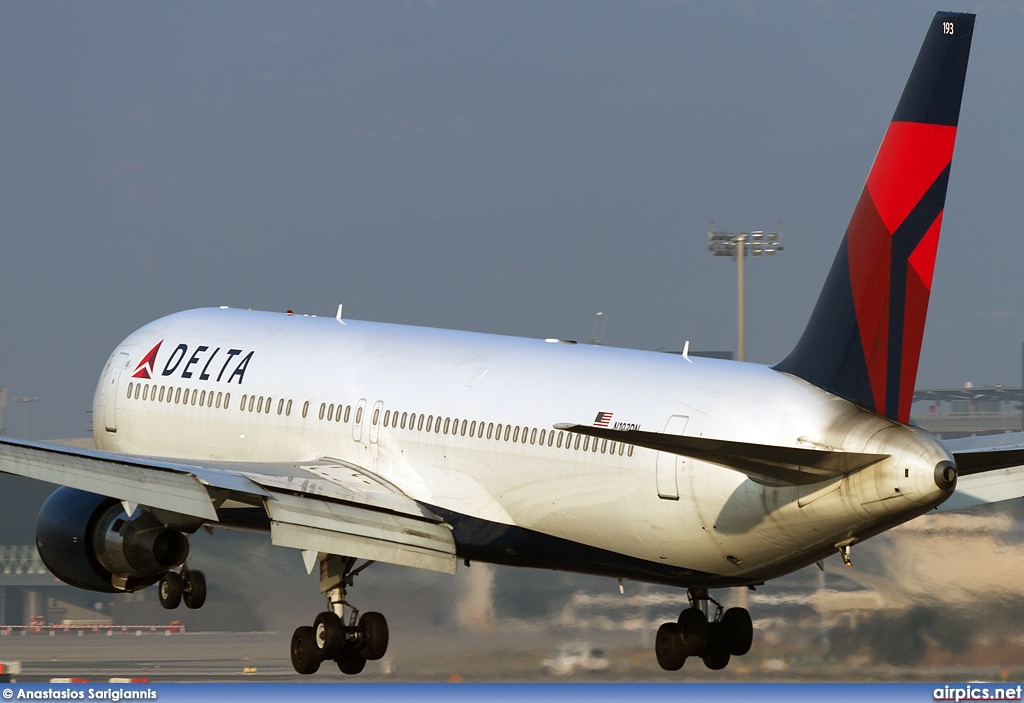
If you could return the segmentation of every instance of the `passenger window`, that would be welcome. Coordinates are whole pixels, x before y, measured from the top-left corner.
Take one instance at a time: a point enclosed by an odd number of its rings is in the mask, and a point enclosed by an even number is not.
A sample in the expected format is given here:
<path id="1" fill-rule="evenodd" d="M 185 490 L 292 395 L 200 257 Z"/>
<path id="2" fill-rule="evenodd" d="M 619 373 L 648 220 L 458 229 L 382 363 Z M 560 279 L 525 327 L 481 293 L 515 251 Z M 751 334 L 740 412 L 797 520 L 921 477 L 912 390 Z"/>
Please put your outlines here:
<path id="1" fill-rule="evenodd" d="M 284 399 L 282 398 L 278 401 L 277 413 L 279 416 L 283 414 L 284 406 Z"/>
<path id="2" fill-rule="evenodd" d="M 349 420 L 351 408 L 351 406 L 345 406 L 344 418 L 344 422 L 347 423 Z"/>
<path id="3" fill-rule="evenodd" d="M 444 423 L 444 428 L 443 432 L 444 434 L 448 434 L 450 425 L 451 425 L 451 418 L 445 418 Z"/>
<path id="4" fill-rule="evenodd" d="M 200 399 L 199 403 L 200 407 L 205 405 L 206 396 L 206 392 L 207 391 L 203 390 L 200 395 Z"/>
<path id="5" fill-rule="evenodd" d="M 493 423 L 488 423 L 487 427 L 486 436 L 487 439 L 491 439 L 492 437 Z"/>
<path id="6" fill-rule="evenodd" d="M 376 426 L 379 422 L 379 418 L 380 408 L 375 408 L 374 411 L 372 418 L 372 425 Z"/>
<path id="7" fill-rule="evenodd" d="M 286 416 L 290 416 L 291 411 L 293 402 L 292 399 L 288 399 L 285 409 L 285 414 Z"/>
<path id="8" fill-rule="evenodd" d="M 467 420 L 462 420 L 460 431 L 460 436 L 465 436 L 467 428 Z M 473 432 L 472 428 L 475 428 L 475 420 L 471 426 L 470 432 L 470 436 L 473 437 Z"/>
<path id="9" fill-rule="evenodd" d="M 304 403 L 302 411 L 302 417 L 303 419 L 307 418 L 309 404 L 308 400 L 304 402 Z"/>
<path id="10" fill-rule="evenodd" d="M 546 436 L 546 429 L 541 429 L 540 434 L 539 441 L 539 445 L 543 446 L 545 442 Z"/>
<path id="11" fill-rule="evenodd" d="M 330 404 L 328 407 L 326 417 L 327 421 L 329 421 L 333 420 L 334 406 L 335 408 L 334 404 Z"/>
<path id="12" fill-rule="evenodd" d="M 253 394 L 253 396 L 249 396 L 249 400 L 247 408 L 249 412 L 253 412 L 254 410 L 256 398 Z"/>
<path id="13" fill-rule="evenodd" d="M 610 455 L 614 455 L 616 450 L 616 443 L 617 442 L 613 441 L 609 444 L 608 452 Z"/>
<path id="14" fill-rule="evenodd" d="M 262 413 L 264 398 L 265 397 L 261 396 L 258 399 L 256 406 L 256 413 Z"/>
<path id="15" fill-rule="evenodd" d="M 424 422 L 425 418 L 422 414 L 420 414 L 417 421 L 417 431 L 422 431 L 423 429 Z"/>
<path id="16" fill-rule="evenodd" d="M 537 430 L 538 429 L 534 428 L 531 430 L 530 439 L 530 444 L 534 444 L 536 443 L 537 435 Z"/>
<path id="17" fill-rule="evenodd" d="M 512 442 L 514 443 L 518 442 L 518 439 L 520 430 L 520 426 L 516 425 L 514 429 L 512 437 Z"/>
<path id="18" fill-rule="evenodd" d="M 504 431 L 504 441 L 508 442 L 511 432 L 511 425 L 506 425 Z"/>
<path id="19" fill-rule="evenodd" d="M 322 420 L 324 419 L 325 415 L 326 408 L 326 404 L 322 403 L 320 407 L 319 415 L 319 419 Z"/>
<path id="20" fill-rule="evenodd" d="M 601 446 L 601 453 L 606 453 L 608 441 L 606 439 L 602 439 Z"/>
<path id="21" fill-rule="evenodd" d="M 134 384 L 130 382 L 128 387 L 127 398 L 131 400 L 133 390 L 134 388 Z"/>
<path id="22" fill-rule="evenodd" d="M 149 387 L 148 385 L 144 385 L 142 391 L 142 400 L 147 400 Z"/>
<path id="23" fill-rule="evenodd" d="M 163 402 L 165 390 L 165 386 L 161 386 L 159 392 L 159 398 L 158 402 Z"/>
<path id="24" fill-rule="evenodd" d="M 176 389 L 175 394 L 175 401 L 173 401 L 177 404 L 180 403 L 180 398 L 182 389 L 180 387 Z"/>
<path id="25" fill-rule="evenodd" d="M 628 456 L 632 457 L 633 453 L 634 446 L 633 445 L 629 445 L 628 448 Z"/>
<path id="26" fill-rule="evenodd" d="M 401 421 L 400 426 L 403 431 L 406 427 L 407 417 L 407 412 L 403 412 L 401 416 Z"/>
<path id="27" fill-rule="evenodd" d="M 355 419 L 355 424 L 361 424 L 363 408 L 358 406 Z"/>
<path id="28" fill-rule="evenodd" d="M 230 402 L 230 393 L 226 393 L 224 397 L 224 402 L 223 406 L 226 410 L 229 406 Z"/>
<path id="29" fill-rule="evenodd" d="M 267 396 L 266 400 L 265 409 L 265 413 L 268 414 L 271 412 L 272 402 L 272 398 Z"/>
<path id="30" fill-rule="evenodd" d="M 216 408 L 219 409 L 221 408 L 222 396 L 222 392 L 217 392 L 216 397 Z"/>
<path id="31" fill-rule="evenodd" d="M 247 394 L 243 394 L 241 401 L 240 408 L 244 412 L 246 408 L 246 402 L 248 397 Z"/>
<path id="32" fill-rule="evenodd" d="M 563 433 L 560 430 L 557 434 L 557 443 L 556 441 L 557 448 L 561 448 L 562 446 Z"/>
<path id="33" fill-rule="evenodd" d="M 582 438 L 582 436 L 578 434 L 576 435 L 575 436 L 575 441 L 573 442 L 574 448 L 575 450 L 579 450 Z"/>

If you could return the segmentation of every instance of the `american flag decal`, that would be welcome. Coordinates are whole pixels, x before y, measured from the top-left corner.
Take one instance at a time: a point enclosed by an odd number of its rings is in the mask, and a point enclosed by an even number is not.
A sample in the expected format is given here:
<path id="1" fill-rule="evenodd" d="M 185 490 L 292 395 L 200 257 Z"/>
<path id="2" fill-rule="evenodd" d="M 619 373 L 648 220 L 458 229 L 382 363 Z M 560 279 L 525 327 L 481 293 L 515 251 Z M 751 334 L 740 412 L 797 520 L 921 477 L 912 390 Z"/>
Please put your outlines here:
<path id="1" fill-rule="evenodd" d="M 598 413 L 594 421 L 593 425 L 599 427 L 608 427 L 609 424 L 613 415 L 613 412 L 605 412 L 603 411 Z"/>

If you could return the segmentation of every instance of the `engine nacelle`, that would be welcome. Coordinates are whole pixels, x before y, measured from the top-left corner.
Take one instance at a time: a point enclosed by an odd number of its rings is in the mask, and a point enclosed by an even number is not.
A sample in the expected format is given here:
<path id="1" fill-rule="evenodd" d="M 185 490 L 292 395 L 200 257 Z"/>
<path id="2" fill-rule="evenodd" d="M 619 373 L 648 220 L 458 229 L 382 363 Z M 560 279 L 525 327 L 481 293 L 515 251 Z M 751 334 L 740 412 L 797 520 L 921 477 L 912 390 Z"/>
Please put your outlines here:
<path id="1" fill-rule="evenodd" d="M 84 589 L 105 592 L 135 591 L 153 584 L 168 571 L 184 562 L 188 554 L 188 539 L 183 533 L 166 527 L 150 513 L 143 511 L 136 518 L 129 518 L 118 500 L 67 487 L 61 487 L 50 496 L 44 504 L 37 519 L 36 544 L 42 560 L 53 574 L 69 585 Z"/>

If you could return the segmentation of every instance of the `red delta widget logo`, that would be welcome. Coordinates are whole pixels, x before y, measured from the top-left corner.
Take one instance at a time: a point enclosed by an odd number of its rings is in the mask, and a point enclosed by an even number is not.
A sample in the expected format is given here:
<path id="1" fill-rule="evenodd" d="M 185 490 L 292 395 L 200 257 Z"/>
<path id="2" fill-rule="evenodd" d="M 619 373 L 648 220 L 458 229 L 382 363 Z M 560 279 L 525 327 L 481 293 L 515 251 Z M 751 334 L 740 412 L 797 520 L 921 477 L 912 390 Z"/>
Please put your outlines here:
<path id="1" fill-rule="evenodd" d="M 166 377 L 175 376 L 184 379 L 198 378 L 198 380 L 230 383 L 236 379 L 241 384 L 254 351 L 245 352 L 241 349 L 228 349 L 222 353 L 222 347 L 211 348 L 210 346 L 200 345 L 191 350 L 187 344 L 181 343 L 169 355 L 159 375 Z M 164 340 L 160 340 L 142 357 L 131 378 L 150 379 L 156 376 L 157 359 Z"/>

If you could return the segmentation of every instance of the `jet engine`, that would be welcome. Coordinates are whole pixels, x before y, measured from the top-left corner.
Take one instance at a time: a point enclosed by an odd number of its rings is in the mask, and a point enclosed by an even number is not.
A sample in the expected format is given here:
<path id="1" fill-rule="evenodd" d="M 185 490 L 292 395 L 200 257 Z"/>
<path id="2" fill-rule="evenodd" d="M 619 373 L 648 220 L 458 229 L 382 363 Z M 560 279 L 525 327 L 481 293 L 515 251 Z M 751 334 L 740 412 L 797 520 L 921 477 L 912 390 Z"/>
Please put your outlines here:
<path id="1" fill-rule="evenodd" d="M 104 592 L 134 591 L 152 585 L 171 569 L 182 564 L 188 555 L 189 542 L 185 535 L 162 524 L 152 513 L 137 510 L 134 517 L 127 515 L 119 500 L 67 487 L 61 487 L 46 500 L 37 518 L 36 543 L 40 556 L 50 572 L 69 585 L 88 590 Z"/>

